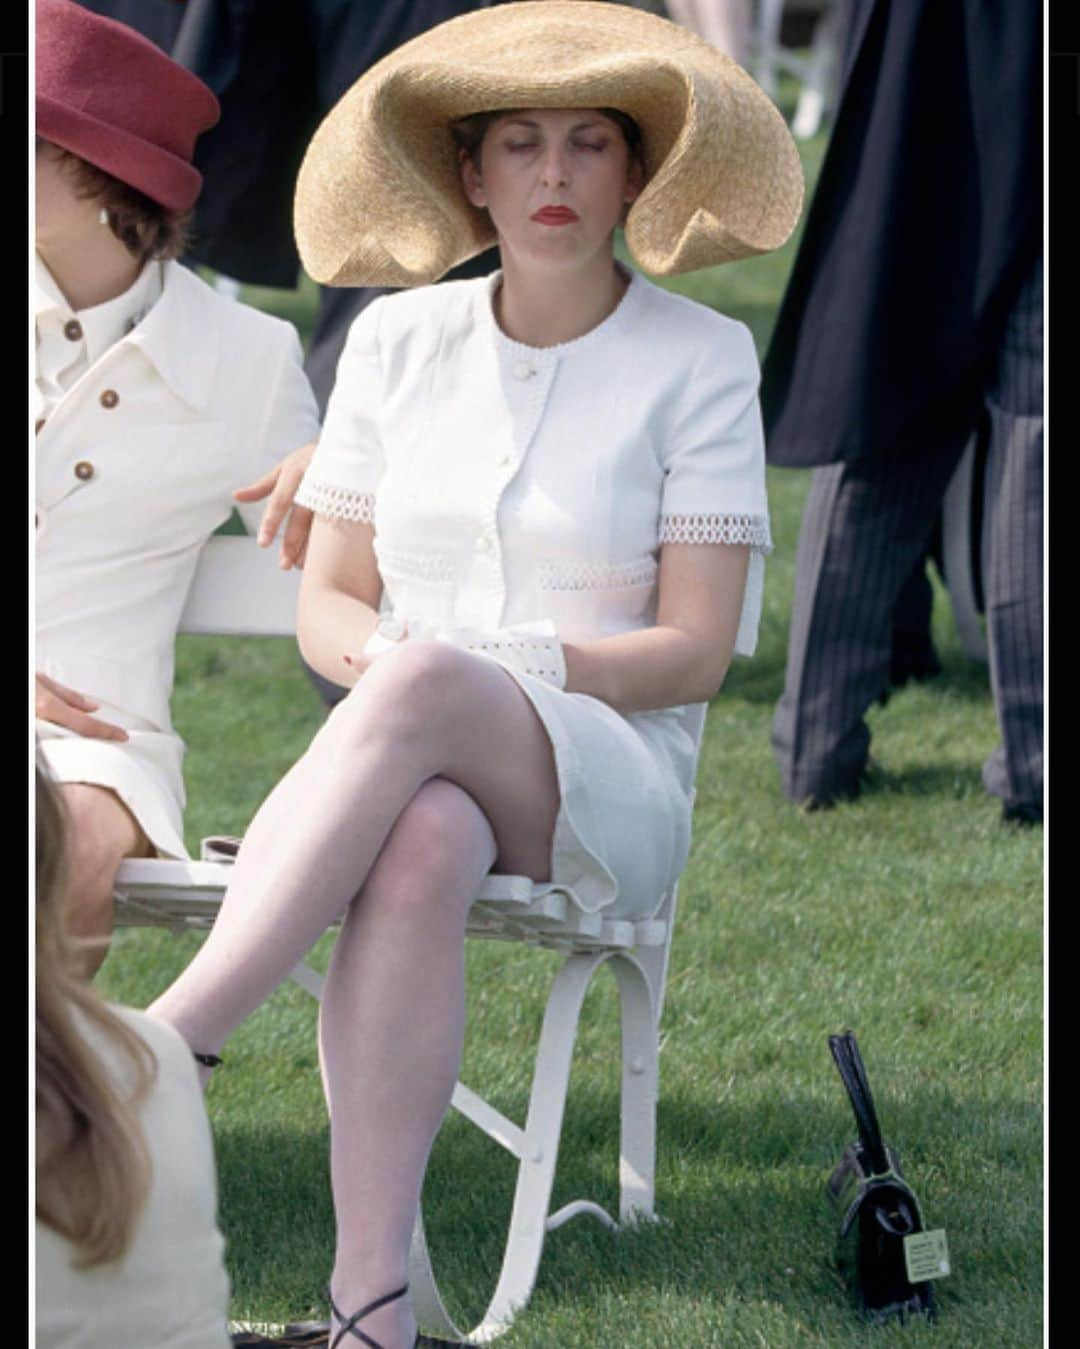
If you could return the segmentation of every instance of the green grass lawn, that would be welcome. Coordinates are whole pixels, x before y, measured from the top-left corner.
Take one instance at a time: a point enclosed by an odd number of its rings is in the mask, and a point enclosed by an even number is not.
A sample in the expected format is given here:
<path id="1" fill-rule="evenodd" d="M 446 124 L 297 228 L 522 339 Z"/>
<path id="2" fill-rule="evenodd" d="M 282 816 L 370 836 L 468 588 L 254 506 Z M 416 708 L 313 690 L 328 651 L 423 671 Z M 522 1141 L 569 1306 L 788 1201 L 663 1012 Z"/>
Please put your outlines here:
<path id="1" fill-rule="evenodd" d="M 1042 832 L 1006 827 L 980 785 L 980 766 L 997 739 L 985 670 L 962 655 L 944 597 L 938 593 L 934 628 L 945 671 L 872 711 L 874 779 L 862 798 L 826 813 L 802 814 L 782 800 L 768 740 L 772 710 L 782 686 L 795 545 L 807 475 L 770 470 L 774 541 L 758 655 L 735 664 L 709 715 L 699 777 L 694 846 L 682 886 L 663 1029 L 657 1194 L 661 1223 L 616 1236 L 582 1221 L 550 1237 L 532 1304 L 503 1342 L 510 1348 L 661 1349 L 677 1346 L 1022 1346 L 1042 1344 Z M 221 1207 L 237 1319 L 279 1321 L 319 1312 L 333 1251 L 326 1122 L 318 1077 L 313 1000 L 285 986 L 236 1033 L 207 1096 L 220 1169 Z M 188 844 L 211 832 L 240 830 L 319 725 L 320 707 L 289 641 L 181 639 L 174 716 L 188 746 Z M 854 1134 L 853 1120 L 827 1048 L 827 1035 L 851 1026 L 858 1034 L 886 1135 L 898 1150 L 931 1226 L 947 1228 L 955 1272 L 939 1284 L 940 1322 L 870 1331 L 857 1321 L 833 1263 L 835 1226 L 823 1192 L 828 1172 Z M 478 1317 L 494 1284 L 514 1179 L 509 1158 L 484 1152 L 469 1127 L 452 1117 L 439 1138 L 425 1189 L 428 1233 L 452 1312 Z M 468 950 L 469 1030 L 462 1079 L 523 1121 L 534 1042 L 554 964 L 550 954 L 474 941 Z M 586 1000 L 553 1203 L 584 1195 L 616 1205 L 618 1054 L 614 982 L 603 974 Z M 764 349 L 796 241 L 777 254 L 679 280 L 676 287 L 747 321 Z M 143 1006 L 186 964 L 199 940 L 131 929 L 119 934 L 99 982 L 110 997 Z M 312 292 L 251 294 L 309 326 Z M 802 148 L 812 180 L 824 146 L 821 138 Z"/>

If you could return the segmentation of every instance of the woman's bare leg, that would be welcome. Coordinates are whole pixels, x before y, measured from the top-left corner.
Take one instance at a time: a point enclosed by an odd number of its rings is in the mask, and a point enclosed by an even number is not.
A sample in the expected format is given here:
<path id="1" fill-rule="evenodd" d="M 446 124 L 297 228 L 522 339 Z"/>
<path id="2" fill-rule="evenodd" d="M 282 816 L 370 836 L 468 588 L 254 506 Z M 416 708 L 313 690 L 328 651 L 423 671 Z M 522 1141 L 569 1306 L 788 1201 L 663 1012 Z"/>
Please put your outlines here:
<path id="1" fill-rule="evenodd" d="M 339 918 L 364 884 L 399 815 L 426 781 L 441 776 L 466 790 L 487 817 L 496 838 L 499 869 L 545 880 L 559 798 L 551 742 L 528 700 L 507 674 L 492 662 L 438 643 L 413 643 L 379 658 L 323 725 L 307 752 L 266 799 L 245 836 L 218 919 L 196 957 L 150 1010 L 174 1025 L 195 1050 L 216 1053 L 230 1032 L 270 994 L 333 921 Z"/>
<path id="2" fill-rule="evenodd" d="M 87 980 L 93 978 L 107 955 L 113 927 L 113 888 L 119 866 L 125 858 L 147 856 L 152 850 L 145 833 L 127 808 L 111 789 L 99 785 L 67 782 L 59 786 L 70 820 L 70 873 L 67 927 L 79 950 L 80 971 Z"/>
<path id="3" fill-rule="evenodd" d="M 497 862 L 501 870 L 546 879 L 558 796 L 551 746 L 532 706 L 505 672 L 489 662 L 438 644 L 413 644 L 379 659 L 318 733 L 309 750 L 269 797 L 248 832 L 219 918 L 196 959 L 150 1010 L 175 1025 L 196 1050 L 216 1052 L 230 1031 L 272 991 L 330 923 L 350 908 L 331 966 L 322 1014 L 322 1045 L 332 1118 L 332 1172 L 340 1237 L 332 1290 L 346 1313 L 403 1283 L 408 1240 L 430 1144 L 450 1098 L 459 1062 L 463 1011 L 462 940 L 467 909 L 482 876 Z M 365 1322 L 364 1330 L 390 1349 L 411 1343 L 411 1311 L 393 1304 Z"/>
<path id="4" fill-rule="evenodd" d="M 448 781 L 436 778 L 424 785 L 401 814 L 338 937 L 328 972 L 320 1014 L 320 1046 L 331 1121 L 331 1172 L 337 1223 L 337 1250 L 331 1286 L 336 1305 L 347 1315 L 406 1282 L 409 1243 L 431 1144 L 448 1105 L 460 1062 L 465 1013 L 463 939 L 468 908 L 497 853 L 489 822 L 469 795 Z M 361 1328 L 385 1348 L 412 1345 L 416 1327 L 408 1300 L 400 1300 L 365 1319 Z"/>

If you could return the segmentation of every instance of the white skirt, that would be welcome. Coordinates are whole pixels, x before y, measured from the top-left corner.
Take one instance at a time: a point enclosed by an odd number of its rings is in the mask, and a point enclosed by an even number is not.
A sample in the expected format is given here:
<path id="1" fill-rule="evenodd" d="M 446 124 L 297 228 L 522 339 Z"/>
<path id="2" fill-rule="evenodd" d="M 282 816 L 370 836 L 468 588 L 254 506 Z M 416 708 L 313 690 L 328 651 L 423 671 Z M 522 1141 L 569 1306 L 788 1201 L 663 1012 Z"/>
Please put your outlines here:
<path id="1" fill-rule="evenodd" d="M 529 699 L 545 727 L 553 748 L 561 800 L 554 831 L 550 879 L 539 891 L 562 890 L 585 912 L 603 911 L 610 917 L 642 919 L 652 915 L 685 866 L 690 844 L 692 794 L 683 788 L 666 750 L 666 736 L 680 733 L 664 713 L 623 717 L 606 703 L 586 694 L 567 692 L 503 665 Z"/>
<path id="2" fill-rule="evenodd" d="M 128 728 L 128 741 L 116 742 L 86 737 L 56 724 L 38 719 L 35 728 L 39 748 L 54 778 L 60 783 L 83 783 L 111 789 L 131 812 L 159 856 L 184 859 L 189 856 L 183 842 L 183 811 L 185 800 L 182 772 L 184 745 L 176 734 Z M 94 714 L 104 720 L 114 720 L 104 705 Z"/>

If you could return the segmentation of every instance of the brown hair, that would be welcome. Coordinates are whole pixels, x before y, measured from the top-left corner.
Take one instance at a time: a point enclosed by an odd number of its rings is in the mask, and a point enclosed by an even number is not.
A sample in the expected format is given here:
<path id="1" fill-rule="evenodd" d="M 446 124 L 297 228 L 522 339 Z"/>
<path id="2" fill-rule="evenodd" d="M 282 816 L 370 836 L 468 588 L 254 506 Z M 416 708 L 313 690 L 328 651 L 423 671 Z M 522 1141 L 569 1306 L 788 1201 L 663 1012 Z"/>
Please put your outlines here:
<path id="1" fill-rule="evenodd" d="M 170 209 L 69 151 L 50 142 L 41 140 L 74 183 L 78 196 L 97 201 L 106 212 L 110 230 L 141 263 L 150 258 L 167 260 L 179 257 L 189 248 L 193 211 Z"/>
<path id="2" fill-rule="evenodd" d="M 506 109 L 494 111 L 482 111 L 457 120 L 450 125 L 451 134 L 457 148 L 479 168 L 481 146 L 486 132 L 495 119 L 522 110 L 518 109 Z M 643 140 L 641 131 L 636 121 L 627 114 L 612 108 L 597 108 L 598 112 L 619 126 L 625 139 L 631 160 L 643 161 Z"/>
<path id="3" fill-rule="evenodd" d="M 37 1218 L 76 1246 L 75 1266 L 88 1267 L 121 1257 L 128 1245 L 150 1185 L 150 1156 L 136 1111 L 156 1076 L 156 1061 L 150 1047 L 106 1006 L 97 993 L 76 974 L 72 945 L 64 929 L 68 873 L 66 812 L 61 798 L 39 758 L 36 773 L 36 1207 Z M 134 1086 L 122 1093 L 83 1032 L 104 1036 L 131 1066 Z"/>

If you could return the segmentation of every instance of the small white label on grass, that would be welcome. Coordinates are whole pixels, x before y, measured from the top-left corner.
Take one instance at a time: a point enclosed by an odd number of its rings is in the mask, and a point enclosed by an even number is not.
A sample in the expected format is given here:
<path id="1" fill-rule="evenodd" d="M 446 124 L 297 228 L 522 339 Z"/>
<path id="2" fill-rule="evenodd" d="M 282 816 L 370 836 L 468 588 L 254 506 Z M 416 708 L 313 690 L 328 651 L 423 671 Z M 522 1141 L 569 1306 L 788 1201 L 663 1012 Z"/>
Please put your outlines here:
<path id="1" fill-rule="evenodd" d="M 908 1279 L 912 1284 L 946 1276 L 950 1273 L 950 1266 L 947 1242 L 944 1228 L 910 1235 L 904 1238 L 904 1253 Z"/>

